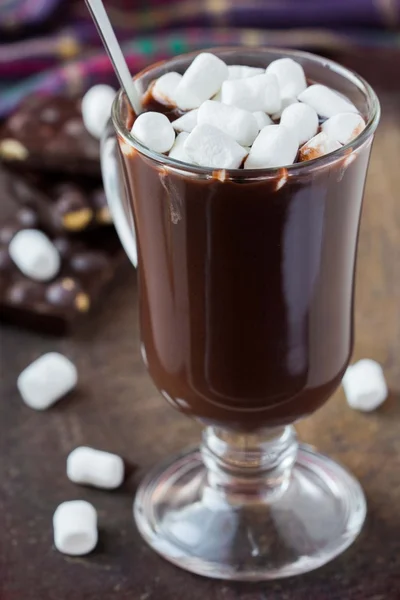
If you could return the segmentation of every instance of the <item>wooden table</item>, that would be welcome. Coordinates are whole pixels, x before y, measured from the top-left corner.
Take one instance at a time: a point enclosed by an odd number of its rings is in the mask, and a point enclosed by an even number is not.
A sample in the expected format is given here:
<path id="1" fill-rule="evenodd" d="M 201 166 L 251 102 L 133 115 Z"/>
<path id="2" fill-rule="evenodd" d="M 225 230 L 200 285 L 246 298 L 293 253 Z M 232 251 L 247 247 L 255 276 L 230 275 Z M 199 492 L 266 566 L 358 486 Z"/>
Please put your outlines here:
<path id="1" fill-rule="evenodd" d="M 318 571 L 293 579 L 253 585 L 218 582 L 190 575 L 160 559 L 142 540 L 132 522 L 132 497 L 143 472 L 157 461 L 199 439 L 199 426 L 173 411 L 159 396 L 142 366 L 138 345 L 137 293 L 134 269 L 127 269 L 124 280 L 114 289 L 102 311 L 71 339 L 53 339 L 5 326 L 2 335 L 0 425 L 1 454 L 0 493 L 0 600 L 395 600 L 400 597 L 400 392 L 400 90 L 394 60 L 370 52 L 337 58 L 356 68 L 377 87 L 382 102 L 383 118 L 376 139 L 368 178 L 362 222 L 357 276 L 356 335 L 355 359 L 372 356 L 383 365 L 392 393 L 385 405 L 374 414 L 364 415 L 348 408 L 340 389 L 326 406 L 298 426 L 300 436 L 347 466 L 360 480 L 368 498 L 368 518 L 360 537 L 346 553 Z M 16 390 L 16 375 L 33 359 L 49 349 L 64 352 L 74 360 L 80 371 L 79 391 L 46 413 L 38 413 L 24 406 Z M 111 493 L 75 487 L 65 477 L 65 459 L 70 450 L 82 443 L 118 452 L 138 466 L 120 491 Z M 87 558 L 68 558 L 56 552 L 52 545 L 52 513 L 59 502 L 82 497 L 94 503 L 99 511 L 101 534 L 98 550 Z"/>

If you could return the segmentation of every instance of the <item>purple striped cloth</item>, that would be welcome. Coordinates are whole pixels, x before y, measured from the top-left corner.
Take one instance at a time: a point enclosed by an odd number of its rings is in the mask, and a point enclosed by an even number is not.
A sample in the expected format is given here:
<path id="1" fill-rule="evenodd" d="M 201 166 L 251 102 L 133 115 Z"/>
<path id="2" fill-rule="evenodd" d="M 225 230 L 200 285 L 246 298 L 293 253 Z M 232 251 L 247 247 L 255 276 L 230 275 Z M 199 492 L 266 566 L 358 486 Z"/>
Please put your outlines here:
<path id="1" fill-rule="evenodd" d="M 222 45 L 269 45 L 304 48 L 322 52 L 354 46 L 400 47 L 400 0 L 139 0 L 105 0 L 105 4 L 133 73 L 152 62 L 191 50 Z M 0 0 L 0 117 L 6 115 L 26 94 L 35 91 L 78 93 L 99 81 L 116 84 L 110 63 L 103 50 L 96 30 L 91 20 L 84 0 Z"/>

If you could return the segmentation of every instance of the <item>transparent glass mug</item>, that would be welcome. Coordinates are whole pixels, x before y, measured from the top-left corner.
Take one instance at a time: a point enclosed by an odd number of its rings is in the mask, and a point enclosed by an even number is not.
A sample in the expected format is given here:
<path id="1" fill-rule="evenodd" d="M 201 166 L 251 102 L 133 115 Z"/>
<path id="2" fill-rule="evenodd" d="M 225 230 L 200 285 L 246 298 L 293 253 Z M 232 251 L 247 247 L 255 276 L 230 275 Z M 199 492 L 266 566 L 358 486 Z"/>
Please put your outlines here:
<path id="1" fill-rule="evenodd" d="M 347 548 L 359 532 L 366 514 L 365 498 L 357 481 L 338 464 L 297 442 L 292 423 L 323 405 L 339 384 L 352 352 L 354 275 L 358 231 L 363 192 L 373 136 L 379 120 L 379 103 L 371 87 L 355 74 L 329 60 L 301 52 L 272 49 L 233 49 L 212 50 L 228 63 L 266 67 L 272 60 L 289 55 L 302 64 L 309 80 L 325 84 L 348 96 L 367 119 L 367 127 L 355 140 L 332 154 L 283 169 L 217 171 L 185 164 L 148 150 L 130 135 L 131 116 L 122 92 L 117 95 L 111 115 L 115 131 L 107 134 L 102 145 L 102 168 L 108 199 L 121 240 L 133 264 L 138 266 L 141 332 L 143 359 L 153 380 L 168 403 L 205 424 L 202 447 L 184 452 L 152 470 L 140 485 L 133 508 L 138 529 L 150 545 L 165 558 L 187 570 L 211 577 L 242 580 L 264 580 L 302 573 L 320 566 Z M 152 66 L 135 77 L 139 89 L 144 93 L 151 81 L 168 71 L 184 72 L 195 53 Z"/>

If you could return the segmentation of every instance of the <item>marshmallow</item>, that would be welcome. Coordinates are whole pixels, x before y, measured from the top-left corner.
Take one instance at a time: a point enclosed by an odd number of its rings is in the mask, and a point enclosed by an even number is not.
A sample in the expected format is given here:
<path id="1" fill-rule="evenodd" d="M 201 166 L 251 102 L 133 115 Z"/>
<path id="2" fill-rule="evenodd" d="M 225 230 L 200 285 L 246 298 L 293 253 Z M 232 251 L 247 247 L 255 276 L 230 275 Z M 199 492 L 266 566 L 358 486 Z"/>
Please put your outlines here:
<path id="1" fill-rule="evenodd" d="M 131 131 L 132 135 L 137 138 L 140 142 L 151 150 L 161 153 L 169 152 L 175 140 L 175 132 L 167 116 L 161 113 L 149 111 L 141 114 L 136 118 Z"/>
<path id="2" fill-rule="evenodd" d="M 179 83 L 182 78 L 181 74 L 172 71 L 165 74 L 160 77 L 155 81 L 151 91 L 154 99 L 161 104 L 169 106 L 176 106 L 175 95 L 176 89 Z"/>
<path id="3" fill-rule="evenodd" d="M 342 382 L 348 403 L 352 408 L 367 412 L 374 410 L 384 402 L 388 395 L 388 390 L 382 368 L 376 361 L 369 359 L 362 359 L 353 365 L 349 366 L 343 378 Z"/>
<path id="4" fill-rule="evenodd" d="M 303 68 L 299 63 L 290 58 L 281 58 L 270 63 L 266 70 L 266 74 L 272 74 L 276 76 L 278 80 L 280 91 L 282 96 L 297 96 L 307 88 L 307 83 Z"/>
<path id="5" fill-rule="evenodd" d="M 58 506 L 53 516 L 54 543 L 57 550 L 65 554 L 73 556 L 79 556 L 88 554 L 94 549 L 97 544 L 98 539 L 97 520 L 97 513 L 93 505 L 86 501 L 82 500 L 64 502 Z"/>
<path id="6" fill-rule="evenodd" d="M 234 138 L 240 145 L 247 146 L 252 144 L 256 137 L 259 131 L 257 122 L 253 114 L 243 109 L 210 100 L 207 100 L 200 106 L 198 114 L 198 124 L 210 124 Z"/>
<path id="7" fill-rule="evenodd" d="M 299 155 L 300 161 L 312 160 L 332 152 L 340 148 L 341 148 L 341 144 L 334 140 L 328 137 L 325 132 L 321 132 L 312 138 L 304 145 L 300 148 Z"/>
<path id="8" fill-rule="evenodd" d="M 365 122 L 361 115 L 352 113 L 341 113 L 334 116 L 325 121 L 322 125 L 322 130 L 331 138 L 336 140 L 344 145 L 350 142 L 360 134 L 365 127 Z"/>
<path id="9" fill-rule="evenodd" d="M 43 232 L 33 229 L 26 229 L 18 232 L 12 239 L 9 246 L 9 253 L 13 261 L 23 274 L 37 281 L 48 281 L 56 276 L 60 268 L 61 262 L 59 253 L 55 246 Z"/>
<path id="10" fill-rule="evenodd" d="M 280 110 L 272 114 L 272 119 L 275 121 L 280 119 L 283 112 L 287 107 L 298 102 L 296 97 L 292 96 L 288 96 L 286 97 L 282 96 L 281 99 L 281 106 Z"/>
<path id="11" fill-rule="evenodd" d="M 21 372 L 17 380 L 17 386 L 24 402 L 33 409 L 40 410 L 44 410 L 48 408 L 69 392 L 76 386 L 78 378 L 76 367 L 71 361 L 61 354 L 56 352 L 51 352 L 43 355 L 30 364 L 25 370 Z"/>
<path id="12" fill-rule="evenodd" d="M 228 68 L 226 64 L 216 56 L 210 53 L 201 53 L 195 58 L 182 77 L 176 89 L 175 99 L 178 107 L 184 110 L 198 108 L 202 102 L 209 99 L 218 92 L 223 82 L 228 76 Z"/>
<path id="13" fill-rule="evenodd" d="M 111 115 L 111 109 L 116 93 L 112 87 L 102 84 L 94 86 L 87 91 L 82 100 L 81 106 L 83 122 L 86 128 L 93 137 L 100 139 L 107 123 Z"/>
<path id="14" fill-rule="evenodd" d="M 184 147 L 191 160 L 196 164 L 206 167 L 218 169 L 232 169 L 239 168 L 243 160 L 247 153 L 234 139 L 219 129 L 208 124 L 204 124 L 196 126 L 185 141 Z"/>
<path id="15" fill-rule="evenodd" d="M 297 136 L 299 146 L 303 144 L 317 134 L 319 123 L 318 116 L 315 110 L 310 106 L 300 103 L 296 103 L 288 106 L 283 112 L 281 117 L 280 124 L 292 130 Z"/>
<path id="16" fill-rule="evenodd" d="M 177 137 L 174 144 L 169 153 L 169 157 L 176 160 L 187 163 L 191 163 L 193 162 L 187 154 L 184 146 L 187 139 L 190 133 L 184 132 L 180 132 Z"/>
<path id="17" fill-rule="evenodd" d="M 258 126 L 259 131 L 265 127 L 265 126 L 273 124 L 272 120 L 265 112 L 261 111 L 256 111 L 252 113 L 255 118 Z"/>
<path id="18" fill-rule="evenodd" d="M 262 68 L 255 67 L 239 65 L 228 65 L 228 80 L 233 80 L 246 78 L 261 74 L 262 74 L 266 71 Z"/>
<path id="19" fill-rule="evenodd" d="M 319 84 L 314 84 L 309 87 L 298 95 L 298 100 L 314 108 L 319 116 L 328 118 L 344 112 L 358 113 L 357 108 L 347 99 L 335 91 L 326 86 Z"/>
<path id="20" fill-rule="evenodd" d="M 94 449 L 89 447 L 81 446 L 72 451 L 67 458 L 67 476 L 72 482 L 80 484 L 86 484 L 105 489 L 114 489 L 118 487 L 122 484 L 124 477 L 124 463 L 121 457 L 115 454 Z"/>
<path id="21" fill-rule="evenodd" d="M 244 167 L 247 169 L 266 168 L 274 168 L 292 164 L 296 158 L 298 147 L 296 134 L 290 130 L 281 125 L 271 125 L 263 128 L 254 142 L 249 155 L 246 160 Z"/>
<path id="22" fill-rule="evenodd" d="M 275 75 L 260 74 L 243 79 L 224 81 L 222 85 L 222 102 L 229 105 L 233 105 L 253 112 L 258 111 L 262 111 L 271 114 L 276 112 L 280 109 L 281 103 L 278 81 Z"/>
<path id="23" fill-rule="evenodd" d="M 173 127 L 176 131 L 182 131 L 190 133 L 194 128 L 197 124 L 198 114 L 198 109 L 194 109 L 186 113 L 171 123 Z"/>
<path id="24" fill-rule="evenodd" d="M 221 88 L 211 99 L 217 102 L 221 102 L 222 100 Z"/>

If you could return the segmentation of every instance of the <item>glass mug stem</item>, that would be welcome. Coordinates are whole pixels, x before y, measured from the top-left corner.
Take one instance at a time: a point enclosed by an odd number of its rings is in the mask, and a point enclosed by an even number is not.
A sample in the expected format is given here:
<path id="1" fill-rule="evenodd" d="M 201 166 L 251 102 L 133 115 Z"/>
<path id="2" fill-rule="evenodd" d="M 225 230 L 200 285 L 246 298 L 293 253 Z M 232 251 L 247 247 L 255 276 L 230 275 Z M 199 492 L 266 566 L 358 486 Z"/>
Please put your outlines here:
<path id="1" fill-rule="evenodd" d="M 241 497 L 246 497 L 246 502 L 257 501 L 269 502 L 277 500 L 288 488 L 292 469 L 296 461 L 298 446 L 297 438 L 294 428 L 290 426 L 264 430 L 256 433 L 245 434 L 228 431 L 217 427 L 210 426 L 204 429 L 201 450 L 202 459 L 208 471 L 207 478 L 209 494 L 213 493 L 216 499 L 221 499 L 230 503 L 240 503 Z"/>

